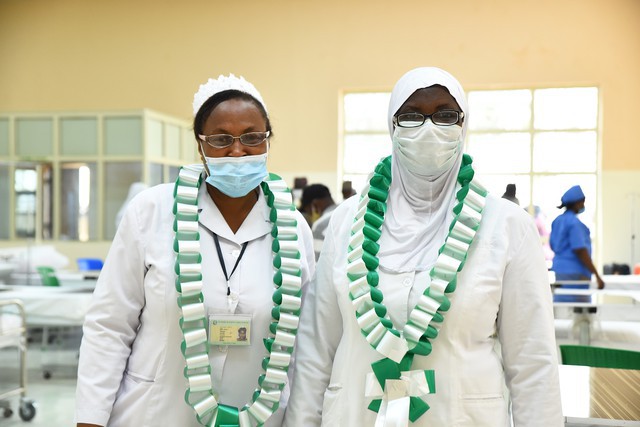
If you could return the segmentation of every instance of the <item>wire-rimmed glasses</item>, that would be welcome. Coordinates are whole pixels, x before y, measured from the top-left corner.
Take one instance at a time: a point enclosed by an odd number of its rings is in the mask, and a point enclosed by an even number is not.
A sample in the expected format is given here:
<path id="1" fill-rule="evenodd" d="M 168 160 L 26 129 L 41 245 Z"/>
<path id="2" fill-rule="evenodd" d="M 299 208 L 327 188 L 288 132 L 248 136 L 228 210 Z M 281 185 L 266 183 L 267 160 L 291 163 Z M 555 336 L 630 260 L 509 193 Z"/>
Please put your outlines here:
<path id="1" fill-rule="evenodd" d="M 249 132 L 236 137 L 228 134 L 198 135 L 201 141 L 205 142 L 213 148 L 225 148 L 231 146 L 236 139 L 239 139 L 244 146 L 253 147 L 258 146 L 270 137 L 270 130 L 265 132 Z"/>

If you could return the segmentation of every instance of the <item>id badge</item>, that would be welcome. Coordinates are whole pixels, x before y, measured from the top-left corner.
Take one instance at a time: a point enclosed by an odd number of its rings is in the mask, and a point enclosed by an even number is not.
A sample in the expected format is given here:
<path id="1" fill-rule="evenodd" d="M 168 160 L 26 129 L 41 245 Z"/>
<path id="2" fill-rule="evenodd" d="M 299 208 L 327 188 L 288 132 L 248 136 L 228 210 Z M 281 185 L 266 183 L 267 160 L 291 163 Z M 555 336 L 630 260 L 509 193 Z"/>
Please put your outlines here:
<path id="1" fill-rule="evenodd" d="M 209 316 L 209 342 L 211 345 L 224 346 L 249 346 L 251 342 L 251 324 L 252 316 L 248 314 L 214 314 Z"/>

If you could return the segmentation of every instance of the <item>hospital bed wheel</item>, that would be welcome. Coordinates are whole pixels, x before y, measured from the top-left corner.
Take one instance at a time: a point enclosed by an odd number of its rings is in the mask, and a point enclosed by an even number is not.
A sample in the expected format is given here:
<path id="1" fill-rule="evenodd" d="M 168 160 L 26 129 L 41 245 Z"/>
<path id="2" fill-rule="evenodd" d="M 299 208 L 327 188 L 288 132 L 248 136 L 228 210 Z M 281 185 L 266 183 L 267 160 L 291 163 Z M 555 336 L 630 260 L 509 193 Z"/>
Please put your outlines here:
<path id="1" fill-rule="evenodd" d="M 13 414 L 13 410 L 10 408 L 5 408 L 3 411 L 3 416 L 4 418 L 8 418 L 12 416 Z"/>
<path id="2" fill-rule="evenodd" d="M 36 410 L 32 402 L 28 402 L 23 404 L 22 404 L 19 409 L 19 414 L 20 418 L 24 421 L 29 421 L 34 418 L 35 414 L 36 414 Z"/>
<path id="3" fill-rule="evenodd" d="M 48 380 L 49 379 L 52 377 L 52 373 L 49 371 L 43 371 L 43 378 Z"/>

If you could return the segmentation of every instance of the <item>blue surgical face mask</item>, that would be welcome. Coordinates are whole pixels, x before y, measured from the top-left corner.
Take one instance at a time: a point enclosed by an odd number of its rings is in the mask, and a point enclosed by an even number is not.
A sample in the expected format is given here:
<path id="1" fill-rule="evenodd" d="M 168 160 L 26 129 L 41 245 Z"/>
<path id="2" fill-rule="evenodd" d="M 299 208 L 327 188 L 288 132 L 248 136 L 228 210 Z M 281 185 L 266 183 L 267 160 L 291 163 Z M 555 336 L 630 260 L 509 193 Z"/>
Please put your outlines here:
<path id="1" fill-rule="evenodd" d="M 228 196 L 235 198 L 243 197 L 258 186 L 267 176 L 266 162 L 268 153 L 264 154 L 238 157 L 221 157 L 217 158 L 209 157 L 205 157 L 209 171 L 209 175 L 205 181 Z"/>
<path id="2" fill-rule="evenodd" d="M 582 207 L 582 208 L 578 210 L 577 214 L 581 214 L 581 213 L 585 212 L 585 207 Z"/>

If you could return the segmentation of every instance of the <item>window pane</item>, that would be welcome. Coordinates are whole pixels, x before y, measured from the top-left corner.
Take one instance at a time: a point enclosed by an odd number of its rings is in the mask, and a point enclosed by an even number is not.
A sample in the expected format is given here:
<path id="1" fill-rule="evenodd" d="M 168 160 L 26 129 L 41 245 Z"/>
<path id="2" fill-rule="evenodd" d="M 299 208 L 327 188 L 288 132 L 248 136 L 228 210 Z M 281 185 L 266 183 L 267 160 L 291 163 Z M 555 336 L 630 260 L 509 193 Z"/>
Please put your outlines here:
<path id="1" fill-rule="evenodd" d="M 595 172 L 597 165 L 597 151 L 596 140 L 597 136 L 595 131 L 589 131 L 585 132 L 550 132 L 538 133 L 534 135 L 534 171 L 539 172 Z"/>
<path id="2" fill-rule="evenodd" d="M 104 152 L 108 155 L 142 155 L 142 123 L 141 118 L 133 117 L 118 118 L 116 117 L 111 117 L 104 120 L 105 143 Z"/>
<path id="3" fill-rule="evenodd" d="M 166 150 L 163 156 L 173 159 L 180 159 L 180 127 L 170 124 L 165 124 L 164 131 L 165 129 L 165 144 Z"/>
<path id="4" fill-rule="evenodd" d="M 20 166 L 15 169 L 14 178 L 14 185 L 16 201 L 15 214 L 15 227 L 16 237 L 25 238 L 35 238 L 36 234 L 36 212 L 37 200 L 36 195 L 38 178 L 36 167 Z"/>
<path id="5" fill-rule="evenodd" d="M 104 213 L 105 222 L 104 227 L 104 237 L 108 240 L 112 239 L 115 234 L 117 214 L 123 206 L 129 192 L 130 187 L 134 183 L 142 181 L 142 164 L 138 162 L 110 162 L 105 164 L 105 187 L 104 192 L 105 196 Z"/>
<path id="6" fill-rule="evenodd" d="M 163 169 L 164 169 L 162 164 L 154 163 L 149 163 L 149 185 L 152 186 L 159 184 L 163 182 Z"/>
<path id="7" fill-rule="evenodd" d="M 546 224 L 550 231 L 552 221 L 565 210 L 556 208 L 561 204 L 561 196 L 571 187 L 575 185 L 580 185 L 586 197 L 585 205 L 586 211 L 580 215 L 580 219 L 590 228 L 593 240 L 595 235 L 594 232 L 595 216 L 597 203 L 596 196 L 596 178 L 595 174 L 564 174 L 562 175 L 552 175 L 534 176 L 534 184 L 533 195 L 534 205 L 539 206 L 546 217 Z"/>
<path id="8" fill-rule="evenodd" d="M 27 156 L 39 158 L 45 157 L 53 154 L 52 119 L 27 119 L 23 118 L 16 120 L 17 132 L 16 139 L 16 154 L 23 156 Z"/>
<path id="9" fill-rule="evenodd" d="M 178 176 L 180 169 L 180 167 L 174 166 L 169 166 L 169 174 L 167 182 L 172 183 L 170 182 L 175 182 Z"/>
<path id="10" fill-rule="evenodd" d="M 40 185 L 41 195 L 40 214 L 42 231 L 41 229 L 41 235 L 43 239 L 49 239 L 53 238 L 53 167 L 51 163 L 39 163 L 38 168 L 41 178 Z"/>
<path id="11" fill-rule="evenodd" d="M 10 186 L 9 166 L 5 164 L 0 164 L 0 200 L 4 201 L 0 205 L 0 239 L 8 239 L 10 236 L 9 220 L 10 214 L 10 208 L 9 204 L 11 187 Z"/>
<path id="12" fill-rule="evenodd" d="M 517 175 L 503 174 L 505 175 L 492 174 L 486 175 L 478 174 L 478 179 L 483 186 L 491 193 L 497 197 L 501 197 L 505 192 L 507 184 L 516 184 L 516 197 L 519 202 L 519 206 L 526 210 L 530 202 L 530 182 L 529 175 Z"/>
<path id="13" fill-rule="evenodd" d="M 344 96 L 344 109 L 345 129 L 347 132 L 356 131 L 388 131 L 387 120 L 387 114 L 390 96 L 390 93 L 351 93 Z"/>
<path id="14" fill-rule="evenodd" d="M 391 154 L 391 143 L 387 135 L 345 135 L 344 156 L 344 174 L 362 173 L 367 174 L 373 171 L 373 170 L 382 157 L 385 157 Z"/>
<path id="15" fill-rule="evenodd" d="M 8 119 L 0 119 L 0 156 L 9 156 L 9 123 Z"/>
<path id="16" fill-rule="evenodd" d="M 181 144 L 181 155 L 184 160 L 185 164 L 194 163 L 200 163 L 200 156 L 197 150 L 198 144 L 195 139 L 193 132 L 191 130 L 184 128 L 181 132 L 182 137 Z"/>
<path id="17" fill-rule="evenodd" d="M 598 101 L 598 89 L 594 87 L 586 88 L 564 88 L 542 89 L 534 90 L 534 128 L 543 130 L 564 129 L 595 129 L 597 125 Z"/>
<path id="18" fill-rule="evenodd" d="M 146 133 L 147 143 L 147 153 L 150 157 L 155 158 L 163 156 L 163 125 L 161 121 L 151 119 L 147 121 Z"/>
<path id="19" fill-rule="evenodd" d="M 98 155 L 97 129 L 97 120 L 94 118 L 65 118 L 60 120 L 60 134 L 61 154 L 66 155 Z"/>
<path id="20" fill-rule="evenodd" d="M 62 163 L 61 168 L 61 199 L 60 208 L 61 212 L 60 219 L 60 239 L 76 240 L 83 241 L 94 240 L 98 237 L 97 222 L 98 209 L 97 204 L 97 168 L 95 163 Z"/>
<path id="21" fill-rule="evenodd" d="M 476 171 L 483 173 L 528 173 L 530 170 L 530 137 L 528 133 L 494 133 L 490 134 L 473 134 L 469 135 L 467 147 L 467 152 L 473 157 L 474 161 L 473 166 Z"/>
<path id="22" fill-rule="evenodd" d="M 531 100 L 532 96 L 530 90 L 503 90 L 501 91 L 476 91 L 470 92 L 468 96 L 469 106 L 469 130 L 525 130 L 530 127 L 531 115 Z"/>

